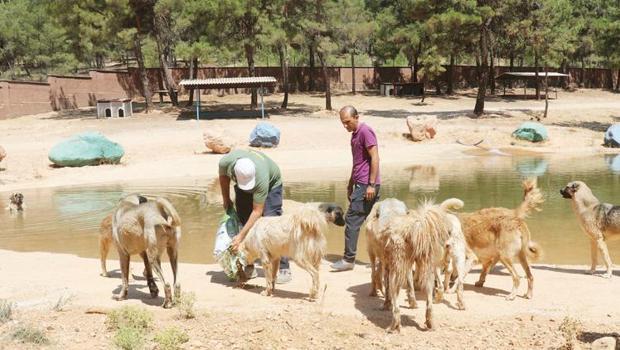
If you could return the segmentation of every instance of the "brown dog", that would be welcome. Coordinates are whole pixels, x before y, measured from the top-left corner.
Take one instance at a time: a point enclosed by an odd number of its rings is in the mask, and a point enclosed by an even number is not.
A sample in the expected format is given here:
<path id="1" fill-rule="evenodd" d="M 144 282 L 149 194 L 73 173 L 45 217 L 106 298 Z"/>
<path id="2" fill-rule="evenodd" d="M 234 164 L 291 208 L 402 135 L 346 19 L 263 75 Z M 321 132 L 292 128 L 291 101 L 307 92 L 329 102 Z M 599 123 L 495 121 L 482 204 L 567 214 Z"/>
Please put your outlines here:
<path id="1" fill-rule="evenodd" d="M 172 295 L 170 286 L 164 279 L 161 267 L 160 257 L 165 249 L 169 258 L 173 273 L 173 281 L 175 289 L 175 298 L 180 297 L 180 285 L 177 281 L 178 246 L 181 234 L 181 222 L 177 212 L 169 201 L 158 196 L 153 200 L 143 201 L 141 196 L 131 195 L 122 199 L 113 214 L 112 219 L 112 236 L 119 255 L 122 278 L 122 286 L 120 292 L 115 297 L 116 301 L 127 299 L 130 255 L 138 254 L 144 259 L 147 282 L 152 297 L 156 297 L 159 291 L 155 283 L 151 271 L 153 266 L 158 277 L 164 284 L 165 299 L 162 307 L 167 308 L 172 307 Z"/>
<path id="2" fill-rule="evenodd" d="M 589 273 L 594 275 L 598 261 L 598 253 L 600 252 L 603 258 L 606 268 L 605 278 L 611 278 L 613 267 L 605 241 L 612 237 L 620 238 L 620 206 L 600 202 L 593 194 L 589 187 L 583 182 L 579 181 L 575 181 L 567 184 L 560 192 L 563 197 L 567 199 L 571 199 L 573 209 L 583 230 L 590 237 L 591 257 L 591 266 Z"/>
<path id="3" fill-rule="evenodd" d="M 535 178 L 523 181 L 524 198 L 522 202 L 516 209 L 499 208 L 487 208 L 471 213 L 464 213 L 459 215 L 468 247 L 473 251 L 482 265 L 482 270 L 479 280 L 474 284 L 478 287 L 482 287 L 489 272 L 499 260 L 507 268 L 513 279 L 513 289 L 506 299 L 512 301 L 515 297 L 519 286 L 520 278 L 513 265 L 513 260 L 518 260 L 526 273 L 528 281 L 528 290 L 524 297 L 531 298 L 533 294 L 533 276 L 529 266 L 528 259 L 537 260 L 542 256 L 542 250 L 540 246 L 531 240 L 531 234 L 524 220 L 532 210 L 540 210 L 539 206 L 544 200 L 540 191 L 537 187 Z"/>

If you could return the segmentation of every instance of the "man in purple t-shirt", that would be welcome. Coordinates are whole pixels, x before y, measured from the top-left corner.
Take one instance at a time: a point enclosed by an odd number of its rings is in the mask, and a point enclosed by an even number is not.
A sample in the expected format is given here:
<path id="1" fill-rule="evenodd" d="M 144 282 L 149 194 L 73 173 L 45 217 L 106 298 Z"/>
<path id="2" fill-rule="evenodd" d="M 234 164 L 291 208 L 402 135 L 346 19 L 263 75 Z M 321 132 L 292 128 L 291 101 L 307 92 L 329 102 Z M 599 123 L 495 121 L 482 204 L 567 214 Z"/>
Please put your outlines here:
<path id="1" fill-rule="evenodd" d="M 368 125 L 359 122 L 359 114 L 353 106 L 345 106 L 340 111 L 340 120 L 347 131 L 352 133 L 351 140 L 351 146 L 353 162 L 352 170 L 347 189 L 348 198 L 350 203 L 345 218 L 345 247 L 343 259 L 332 264 L 331 268 L 337 271 L 351 270 L 354 266 L 359 232 L 362 225 L 379 196 L 380 179 L 379 170 L 379 164 L 378 145 L 375 133 Z"/>

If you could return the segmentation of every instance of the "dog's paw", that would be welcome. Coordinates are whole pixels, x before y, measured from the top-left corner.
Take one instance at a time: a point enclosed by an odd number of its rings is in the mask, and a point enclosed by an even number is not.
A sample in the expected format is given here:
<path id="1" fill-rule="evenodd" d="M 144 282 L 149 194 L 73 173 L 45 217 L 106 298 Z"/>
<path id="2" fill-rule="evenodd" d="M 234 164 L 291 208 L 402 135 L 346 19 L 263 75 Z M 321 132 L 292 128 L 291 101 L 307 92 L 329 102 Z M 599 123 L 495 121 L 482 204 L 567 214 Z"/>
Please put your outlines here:
<path id="1" fill-rule="evenodd" d="M 512 293 L 508 295 L 505 298 L 505 300 L 510 301 L 514 300 L 516 296 L 516 294 Z"/>
<path id="2" fill-rule="evenodd" d="M 585 274 L 594 275 L 596 273 L 596 269 L 592 269 L 584 271 Z"/>
<path id="3" fill-rule="evenodd" d="M 273 293 L 271 291 L 265 290 L 260 293 L 263 296 L 272 296 Z"/>
<path id="4" fill-rule="evenodd" d="M 389 326 L 391 327 L 387 329 L 387 333 L 392 334 L 399 334 L 400 332 L 400 325 L 398 326 Z"/>
<path id="5" fill-rule="evenodd" d="M 100 275 L 102 277 L 109 277 L 109 274 L 106 272 L 101 272 Z"/>
<path id="6" fill-rule="evenodd" d="M 464 303 L 458 302 L 457 301 L 457 306 L 458 310 L 466 310 L 466 307 Z"/>
<path id="7" fill-rule="evenodd" d="M 483 286 L 485 282 L 486 281 L 476 281 L 474 285 L 479 288 L 483 287 Z"/>
<path id="8" fill-rule="evenodd" d="M 172 300 L 168 299 L 165 299 L 165 300 L 162 306 L 163 308 L 168 309 L 172 308 L 173 305 Z"/>
<path id="9" fill-rule="evenodd" d="M 602 275 L 603 278 L 610 279 L 612 278 L 612 272 L 610 271 Z"/>
<path id="10" fill-rule="evenodd" d="M 533 298 L 533 294 L 532 292 L 528 292 L 522 296 L 524 297 L 523 298 L 527 299 L 531 299 Z"/>
<path id="11" fill-rule="evenodd" d="M 113 294 L 113 299 L 117 301 L 127 300 L 125 299 L 127 299 L 127 295 L 125 294 L 115 294 L 114 296 Z"/>

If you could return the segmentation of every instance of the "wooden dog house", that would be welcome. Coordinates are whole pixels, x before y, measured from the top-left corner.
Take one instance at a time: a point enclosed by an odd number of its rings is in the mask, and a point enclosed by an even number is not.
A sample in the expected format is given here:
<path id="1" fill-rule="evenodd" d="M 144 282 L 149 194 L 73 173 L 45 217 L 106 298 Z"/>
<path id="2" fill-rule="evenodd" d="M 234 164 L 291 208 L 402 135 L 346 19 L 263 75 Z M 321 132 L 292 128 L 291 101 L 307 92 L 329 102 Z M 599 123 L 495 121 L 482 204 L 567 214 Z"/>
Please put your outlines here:
<path id="1" fill-rule="evenodd" d="M 120 118 L 132 116 L 133 112 L 132 107 L 132 99 L 103 99 L 101 100 L 97 100 L 97 118 L 108 118 L 115 117 Z"/>

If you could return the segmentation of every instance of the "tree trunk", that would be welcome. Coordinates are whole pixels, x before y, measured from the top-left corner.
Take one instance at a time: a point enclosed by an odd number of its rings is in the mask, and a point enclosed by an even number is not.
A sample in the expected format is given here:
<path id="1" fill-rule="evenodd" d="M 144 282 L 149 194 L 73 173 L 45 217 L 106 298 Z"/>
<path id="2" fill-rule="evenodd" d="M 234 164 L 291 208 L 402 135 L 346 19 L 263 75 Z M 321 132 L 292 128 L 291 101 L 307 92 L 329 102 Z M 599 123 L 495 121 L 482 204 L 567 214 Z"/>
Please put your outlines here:
<path id="1" fill-rule="evenodd" d="M 580 80 L 579 87 L 585 87 L 585 60 L 582 56 L 581 61 L 581 65 Z"/>
<path id="2" fill-rule="evenodd" d="M 536 51 L 534 54 L 535 74 L 535 79 L 536 99 L 539 100 L 540 100 L 540 89 L 539 78 L 538 59 L 538 54 Z"/>
<path id="3" fill-rule="evenodd" d="M 355 95 L 356 93 L 356 86 L 355 67 L 355 53 L 354 49 L 351 53 L 351 58 L 352 76 L 352 94 Z"/>
<path id="4" fill-rule="evenodd" d="M 479 72 L 478 90 L 474 112 L 475 116 L 481 116 L 484 112 L 484 107 L 486 91 L 488 70 L 488 60 L 487 37 L 487 23 L 485 20 L 480 26 L 479 44 L 481 65 Z"/>
<path id="5" fill-rule="evenodd" d="M 566 74 L 567 68 L 567 64 L 566 59 L 563 59 L 560 66 L 560 72 Z M 559 78 L 561 86 L 563 89 L 567 89 L 568 88 L 568 84 L 567 79 Z"/>
<path id="6" fill-rule="evenodd" d="M 198 67 L 198 58 L 193 58 L 190 60 L 189 75 L 189 79 L 197 79 Z M 190 89 L 189 92 L 189 97 L 188 104 L 186 105 L 190 106 L 193 104 L 194 90 L 195 89 Z"/>
<path id="7" fill-rule="evenodd" d="M 620 91 L 620 69 L 618 69 L 618 72 L 616 84 L 615 91 Z"/>
<path id="8" fill-rule="evenodd" d="M 327 70 L 326 64 L 326 60 L 323 54 L 321 53 L 317 53 L 321 66 L 322 67 L 324 84 L 325 92 L 326 110 L 332 110 L 331 101 L 331 92 L 330 81 Z"/>
<path id="9" fill-rule="evenodd" d="M 511 73 L 514 69 L 514 52 L 511 51 L 510 55 L 509 66 L 509 70 Z M 512 79 L 508 80 L 508 85 L 511 90 L 512 88 Z"/>
<path id="10" fill-rule="evenodd" d="M 543 118 L 547 118 L 548 110 L 548 104 L 549 106 L 548 99 L 548 75 L 547 68 L 546 66 L 544 67 L 545 73 L 545 108 Z"/>
<path id="11" fill-rule="evenodd" d="M 413 82 L 418 82 L 419 62 L 419 56 L 421 52 L 422 48 L 421 47 L 421 42 L 418 46 L 418 48 L 417 52 L 414 53 L 413 70 Z"/>
<path id="12" fill-rule="evenodd" d="M 288 105 L 289 89 L 288 70 L 289 72 L 288 63 L 288 52 L 286 44 L 279 49 L 280 55 L 281 64 L 283 80 L 283 88 L 284 96 L 283 101 L 280 108 L 287 109 Z"/>
<path id="13" fill-rule="evenodd" d="M 155 34 L 157 41 L 157 48 L 159 56 L 160 65 L 166 90 L 168 91 L 168 95 L 173 106 L 178 106 L 177 89 L 176 83 L 175 83 L 170 69 L 171 61 L 171 44 L 169 38 L 169 32 L 165 24 L 166 19 L 163 16 L 157 15 L 154 22 L 155 26 Z"/>
<path id="14" fill-rule="evenodd" d="M 164 50 L 160 50 L 159 56 L 160 60 L 160 64 L 163 74 L 164 80 L 169 97 L 173 106 L 178 106 L 178 102 L 176 85 L 172 76 L 171 70 L 168 65 L 166 54 L 164 53 L 165 47 Z M 158 47 L 160 46 L 158 43 Z"/>
<path id="15" fill-rule="evenodd" d="M 310 43 L 309 48 L 309 81 L 308 90 L 311 91 L 315 91 L 315 79 L 314 75 L 315 65 L 315 59 L 313 43 Z"/>
<path id="16" fill-rule="evenodd" d="M 495 58 L 493 50 L 491 48 L 490 52 L 490 56 L 489 77 L 489 82 L 492 96 L 493 95 L 495 95 L 496 91 L 495 77 L 495 73 L 494 58 Z"/>
<path id="17" fill-rule="evenodd" d="M 245 50 L 248 67 L 249 77 L 256 77 L 256 72 L 254 59 L 254 55 L 255 47 L 250 44 L 245 44 Z M 252 87 L 251 92 L 251 109 L 256 109 L 258 104 L 257 97 L 256 89 Z"/>
<path id="18" fill-rule="evenodd" d="M 147 73 L 144 64 L 144 58 L 142 53 L 141 44 L 140 34 L 136 33 L 134 36 L 134 52 L 137 61 L 139 74 L 140 75 L 141 89 L 142 94 L 145 99 L 145 112 L 149 112 L 152 108 L 152 96 L 151 91 L 149 85 Z"/>
<path id="19" fill-rule="evenodd" d="M 451 96 L 454 92 L 453 84 L 455 83 L 453 82 L 454 78 L 453 75 L 455 60 L 453 53 L 450 56 L 450 62 L 448 67 L 447 76 L 447 94 Z"/>

